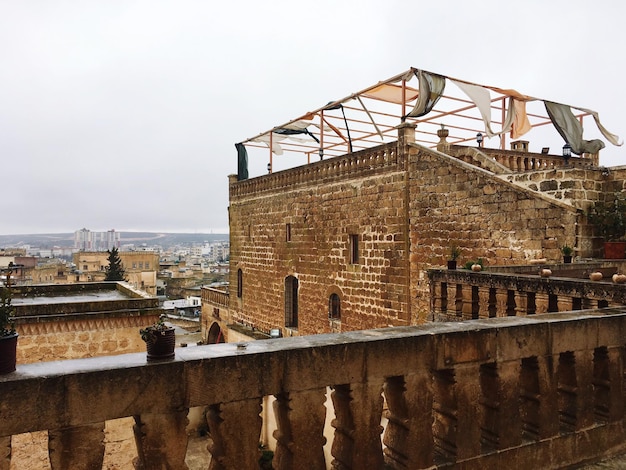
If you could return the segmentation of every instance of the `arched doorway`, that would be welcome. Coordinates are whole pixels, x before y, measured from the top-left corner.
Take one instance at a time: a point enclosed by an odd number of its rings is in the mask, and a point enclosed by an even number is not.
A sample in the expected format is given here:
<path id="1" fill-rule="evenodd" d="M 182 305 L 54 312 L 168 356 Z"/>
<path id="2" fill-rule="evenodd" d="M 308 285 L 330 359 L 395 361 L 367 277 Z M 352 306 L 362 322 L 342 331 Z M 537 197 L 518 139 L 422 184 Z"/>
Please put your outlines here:
<path id="1" fill-rule="evenodd" d="M 209 330 L 207 339 L 207 343 L 210 344 L 224 343 L 225 339 L 220 327 L 218 323 L 214 322 L 211 326 Z"/>

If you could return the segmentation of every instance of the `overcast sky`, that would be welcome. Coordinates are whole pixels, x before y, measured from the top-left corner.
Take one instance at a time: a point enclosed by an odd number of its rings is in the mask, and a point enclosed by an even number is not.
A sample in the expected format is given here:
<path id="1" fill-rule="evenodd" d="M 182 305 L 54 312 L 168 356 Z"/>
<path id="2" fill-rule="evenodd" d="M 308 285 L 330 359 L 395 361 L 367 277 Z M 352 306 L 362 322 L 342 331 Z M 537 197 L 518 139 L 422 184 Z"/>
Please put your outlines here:
<path id="1" fill-rule="evenodd" d="M 624 62 L 626 4 L 615 0 L 528 0 L 524 2 L 478 1 L 321 0 L 314 2 L 279 1 L 141 0 L 0 0 L 0 234 L 71 232 L 80 228 L 180 232 L 226 232 L 228 227 L 228 175 L 237 171 L 235 143 L 413 67 L 488 85 L 513 88 L 525 94 L 598 110 L 604 126 L 622 138 L 626 137 Z M 608 145 L 601 153 L 601 165 L 623 165 L 626 148 Z"/>

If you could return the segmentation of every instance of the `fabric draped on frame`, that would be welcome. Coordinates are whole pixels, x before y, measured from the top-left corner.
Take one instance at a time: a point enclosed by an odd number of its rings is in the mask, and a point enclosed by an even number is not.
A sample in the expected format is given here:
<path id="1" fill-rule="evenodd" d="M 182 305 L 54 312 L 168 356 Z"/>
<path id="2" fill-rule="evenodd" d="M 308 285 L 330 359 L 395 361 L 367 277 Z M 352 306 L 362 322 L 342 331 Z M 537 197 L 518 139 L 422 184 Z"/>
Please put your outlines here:
<path id="1" fill-rule="evenodd" d="M 420 117 L 429 113 L 441 97 L 445 88 L 445 78 L 446 77 L 418 70 L 416 74 L 419 81 L 419 93 L 417 101 L 413 109 L 404 117 Z"/>
<path id="2" fill-rule="evenodd" d="M 493 132 L 491 128 L 491 98 L 489 90 L 481 86 L 453 80 L 450 80 L 456 85 L 468 96 L 478 109 L 483 120 L 487 137 L 492 137 L 499 134 Z"/>
<path id="3" fill-rule="evenodd" d="M 238 181 L 248 179 L 248 160 L 247 151 L 245 147 L 242 143 L 236 143 L 235 146 L 237 151 L 238 159 L 238 170 L 237 177 Z"/>
<path id="4" fill-rule="evenodd" d="M 526 112 L 526 101 L 520 100 L 510 96 L 509 101 L 509 113 L 513 108 L 514 119 L 511 128 L 511 138 L 516 139 L 530 131 L 531 125 Z M 504 128 L 502 132 L 506 132 Z"/>
<path id="5" fill-rule="evenodd" d="M 580 155 L 584 153 L 594 154 L 606 146 L 600 139 L 586 140 L 582 138 L 583 132 L 583 128 L 581 123 L 571 110 L 570 106 L 556 103 L 548 101 L 544 101 L 545 108 L 552 122 L 556 129 L 563 138 L 571 147 L 573 153 Z"/>

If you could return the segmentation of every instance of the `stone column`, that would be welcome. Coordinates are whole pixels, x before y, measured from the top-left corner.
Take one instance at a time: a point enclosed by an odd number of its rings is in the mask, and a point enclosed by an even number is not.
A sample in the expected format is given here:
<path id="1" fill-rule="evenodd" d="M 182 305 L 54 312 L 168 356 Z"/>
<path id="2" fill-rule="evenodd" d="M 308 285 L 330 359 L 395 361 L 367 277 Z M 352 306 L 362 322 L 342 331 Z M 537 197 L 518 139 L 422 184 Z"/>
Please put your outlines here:
<path id="1" fill-rule="evenodd" d="M 144 414 L 134 417 L 136 423 L 133 427 L 139 460 L 139 469 L 158 469 L 162 468 L 176 470 L 187 470 L 185 459 L 187 450 L 188 438 L 186 431 L 188 409 L 184 409 L 165 414 Z"/>
<path id="2" fill-rule="evenodd" d="M 5 437 L 0 437 L 0 470 L 10 470 L 11 454 L 11 436 L 7 436 Z"/>
<path id="3" fill-rule="evenodd" d="M 334 458 L 332 465 L 332 469 L 351 469 L 382 468 L 383 462 L 381 435 L 383 429 L 380 425 L 383 401 L 382 394 L 382 381 L 375 381 L 367 383 L 335 386 L 334 390 L 331 395 L 334 406 L 336 419 L 331 424 L 336 429 L 331 452 Z"/>
<path id="4" fill-rule="evenodd" d="M 273 461 L 273 467 L 277 470 L 287 470 L 300 468 L 325 470 L 326 466 L 323 447 L 326 442 L 324 435 L 324 427 L 326 415 L 326 408 L 324 404 L 326 400 L 326 388 L 299 392 L 291 392 L 277 395 L 273 405 L 278 429 L 272 434 L 277 441 L 276 450 Z"/>
<path id="5" fill-rule="evenodd" d="M 384 391 L 388 409 L 387 417 L 388 421 L 383 439 L 385 465 L 394 469 L 429 468 L 433 465 L 432 407 L 433 403 L 431 378 L 425 366 L 420 372 L 403 377 L 391 377 L 385 382 Z"/>
<path id="6" fill-rule="evenodd" d="M 261 433 L 262 420 L 260 416 L 261 410 L 261 398 L 250 399 L 208 406 L 207 417 L 211 441 L 207 447 L 212 456 L 209 470 L 234 470 L 258 468 L 258 455 L 259 437 Z"/>
<path id="7" fill-rule="evenodd" d="M 89 425 L 79 426 L 53 430 L 48 430 L 48 446 L 51 470 L 80 469 L 88 470 L 102 467 L 104 456 L 105 447 L 104 442 L 104 428 L 105 422 Z"/>

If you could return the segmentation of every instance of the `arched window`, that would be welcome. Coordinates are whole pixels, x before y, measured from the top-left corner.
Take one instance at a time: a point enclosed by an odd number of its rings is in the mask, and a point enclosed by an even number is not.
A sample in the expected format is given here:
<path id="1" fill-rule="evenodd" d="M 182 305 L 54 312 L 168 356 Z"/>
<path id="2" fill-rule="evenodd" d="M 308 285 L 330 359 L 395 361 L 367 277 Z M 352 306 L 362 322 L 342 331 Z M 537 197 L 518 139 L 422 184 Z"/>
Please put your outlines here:
<path id="1" fill-rule="evenodd" d="M 288 276 L 285 280 L 285 327 L 296 328 L 298 327 L 298 279 L 293 276 Z"/>
<path id="2" fill-rule="evenodd" d="M 237 296 L 238 298 L 242 298 L 243 288 L 243 277 L 242 270 L 238 268 L 237 275 Z"/>
<path id="3" fill-rule="evenodd" d="M 338 294 L 334 293 L 329 296 L 329 319 L 334 320 L 341 320 L 341 313 L 340 298 Z"/>

